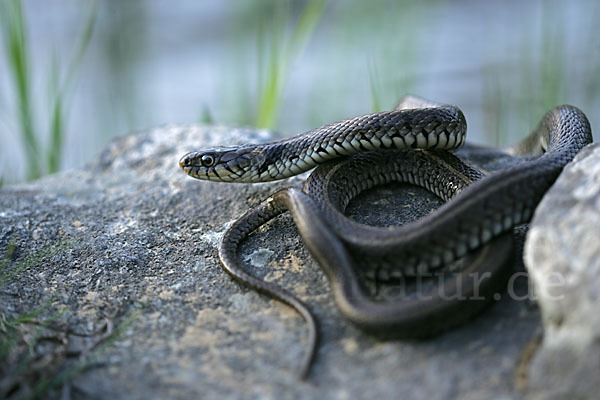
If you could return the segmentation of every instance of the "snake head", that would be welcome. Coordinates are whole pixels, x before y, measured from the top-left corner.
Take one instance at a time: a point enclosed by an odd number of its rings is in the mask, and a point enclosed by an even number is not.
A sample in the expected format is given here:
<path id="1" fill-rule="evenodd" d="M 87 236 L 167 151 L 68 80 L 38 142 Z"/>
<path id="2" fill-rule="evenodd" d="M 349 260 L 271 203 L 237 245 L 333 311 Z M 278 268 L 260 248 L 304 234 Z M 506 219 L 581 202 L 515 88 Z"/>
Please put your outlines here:
<path id="1" fill-rule="evenodd" d="M 195 178 L 203 180 L 231 182 L 250 182 L 262 168 L 265 162 L 265 156 L 264 151 L 258 149 L 254 146 L 242 146 L 240 147 L 212 147 L 189 153 L 183 156 L 179 161 L 179 165 L 185 173 Z"/>

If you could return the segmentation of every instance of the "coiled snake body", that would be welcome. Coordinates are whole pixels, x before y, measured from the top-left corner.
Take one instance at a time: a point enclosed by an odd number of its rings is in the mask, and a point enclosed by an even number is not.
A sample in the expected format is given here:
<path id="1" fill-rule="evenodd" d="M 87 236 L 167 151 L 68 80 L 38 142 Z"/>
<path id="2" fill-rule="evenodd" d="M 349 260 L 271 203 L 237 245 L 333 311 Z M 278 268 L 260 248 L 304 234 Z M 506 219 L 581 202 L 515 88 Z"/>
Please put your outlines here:
<path id="1" fill-rule="evenodd" d="M 515 155 L 528 155 L 529 159 L 513 167 L 483 177 L 478 170 L 467 165 L 448 152 L 458 149 L 464 143 L 466 127 L 464 116 L 458 108 L 407 96 L 394 111 L 371 114 L 327 125 L 292 138 L 272 143 L 234 147 L 207 148 L 185 155 L 180 161 L 181 168 L 189 175 L 199 179 L 232 182 L 258 182 L 280 179 L 303 172 L 320 165 L 310 176 L 303 191 L 287 189 L 278 192 L 236 221 L 227 231 L 219 248 L 219 255 L 225 269 L 235 278 L 250 286 L 292 306 L 305 318 L 309 327 L 309 347 L 301 374 L 306 374 L 313 358 L 317 340 L 316 324 L 311 313 L 301 301 L 274 284 L 260 280 L 244 271 L 237 261 L 237 246 L 250 232 L 282 212 L 290 210 L 306 245 L 328 276 L 336 303 L 344 316 L 366 331 L 384 336 L 405 337 L 430 336 L 469 319 L 485 305 L 506 283 L 507 272 L 506 263 L 512 248 L 512 227 L 529 221 L 534 209 L 565 165 L 570 162 L 580 149 L 592 141 L 590 125 L 583 113 L 573 106 L 559 106 L 548 112 L 530 136 L 508 150 Z M 447 202 L 434 212 L 417 221 L 400 226 L 384 228 L 362 225 L 343 216 L 344 209 L 352 198 L 364 190 L 393 181 L 410 182 L 432 191 Z M 389 302 L 374 301 L 357 276 L 357 270 L 364 276 L 381 280 L 422 275 L 445 269 L 462 256 L 460 268 L 442 281 L 443 290 L 435 288 L 421 296 Z M 481 296 L 487 301 L 461 301 L 474 294 Z M 366 265 L 359 268 L 355 260 L 367 260 Z M 490 279 L 468 279 L 474 275 Z"/>

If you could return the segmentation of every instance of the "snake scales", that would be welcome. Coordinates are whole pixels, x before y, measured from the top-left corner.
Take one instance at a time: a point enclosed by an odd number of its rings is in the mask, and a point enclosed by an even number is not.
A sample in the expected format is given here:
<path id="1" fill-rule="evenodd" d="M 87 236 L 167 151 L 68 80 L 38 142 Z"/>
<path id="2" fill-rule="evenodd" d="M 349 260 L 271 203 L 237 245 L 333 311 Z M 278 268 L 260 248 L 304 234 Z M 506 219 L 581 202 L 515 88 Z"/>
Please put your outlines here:
<path id="1" fill-rule="evenodd" d="M 290 211 L 308 249 L 327 274 L 336 303 L 342 314 L 364 330 L 378 335 L 400 337 L 427 337 L 465 321 L 481 309 L 506 283 L 507 273 L 506 262 L 510 257 L 512 246 L 511 230 L 514 226 L 529 221 L 534 209 L 563 168 L 592 139 L 589 121 L 579 109 L 567 105 L 554 108 L 545 115 L 537 128 L 525 139 L 508 150 L 516 156 L 528 155 L 528 160 L 513 167 L 485 176 L 449 153 L 461 147 L 465 139 L 466 123 L 462 112 L 454 106 L 442 105 L 407 96 L 394 111 L 371 114 L 327 125 L 294 137 L 271 143 L 233 147 L 213 147 L 186 154 L 180 161 L 181 168 L 189 175 L 198 179 L 231 182 L 261 182 L 285 178 L 319 166 L 309 177 L 302 192 L 292 188 L 279 191 L 237 220 L 227 231 L 219 248 L 219 255 L 224 267 L 234 278 L 295 308 L 307 321 L 309 329 L 309 349 L 303 363 L 302 376 L 306 375 L 313 359 L 318 337 L 314 317 L 302 302 L 276 285 L 260 280 L 246 272 L 237 261 L 237 246 L 250 232 L 286 210 Z M 430 190 L 447 202 L 439 208 L 420 220 L 400 226 L 384 228 L 363 225 L 346 218 L 343 213 L 350 200 L 365 189 L 395 181 L 412 183 Z M 420 296 L 389 302 L 380 302 L 373 299 L 357 276 L 357 271 L 369 278 L 384 280 L 423 275 L 441 271 L 460 258 L 458 271 L 445 276 L 441 284 Z M 486 301 L 461 301 L 475 294 L 482 296 Z M 367 260 L 366 265 L 357 266 L 357 260 Z M 472 279 L 473 274 L 487 279 Z"/>

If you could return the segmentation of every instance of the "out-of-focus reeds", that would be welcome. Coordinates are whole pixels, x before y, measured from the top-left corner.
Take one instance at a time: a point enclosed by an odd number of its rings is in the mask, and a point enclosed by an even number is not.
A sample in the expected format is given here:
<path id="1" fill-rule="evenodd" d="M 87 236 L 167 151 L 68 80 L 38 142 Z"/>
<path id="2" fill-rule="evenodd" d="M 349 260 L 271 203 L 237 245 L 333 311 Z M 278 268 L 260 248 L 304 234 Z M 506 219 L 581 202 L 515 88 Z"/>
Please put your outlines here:
<path id="1" fill-rule="evenodd" d="M 33 62 L 27 35 L 27 23 L 20 0 L 7 0 L 0 4 L 0 19 L 6 59 L 14 93 L 21 145 L 26 158 L 26 178 L 30 180 L 38 178 L 44 174 L 53 173 L 59 170 L 63 153 L 63 148 L 66 130 L 66 117 L 70 108 L 70 98 L 76 82 L 77 75 L 93 34 L 96 18 L 95 6 L 91 7 L 88 18 L 78 39 L 73 53 L 66 67 L 61 62 L 61 57 L 57 54 L 53 55 L 48 75 L 49 120 L 45 129 L 39 129 L 37 123 L 40 119 L 36 113 L 36 109 L 32 100 L 32 78 L 31 66 Z"/>

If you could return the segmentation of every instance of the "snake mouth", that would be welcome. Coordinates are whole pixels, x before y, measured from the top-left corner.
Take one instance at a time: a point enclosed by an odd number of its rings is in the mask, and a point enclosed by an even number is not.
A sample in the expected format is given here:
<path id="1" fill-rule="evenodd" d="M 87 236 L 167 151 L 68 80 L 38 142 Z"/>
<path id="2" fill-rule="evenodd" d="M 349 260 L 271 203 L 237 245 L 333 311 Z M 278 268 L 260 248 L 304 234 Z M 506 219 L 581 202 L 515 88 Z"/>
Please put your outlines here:
<path id="1" fill-rule="evenodd" d="M 180 163 L 180 166 L 183 171 L 188 175 L 194 175 L 193 170 L 194 167 L 189 166 L 185 166 Z"/>
<path id="2" fill-rule="evenodd" d="M 179 162 L 179 167 L 187 173 L 190 167 L 187 164 L 183 159 L 180 159 Z"/>
<path id="3" fill-rule="evenodd" d="M 195 178 L 199 178 L 199 173 L 201 166 L 198 161 L 199 161 L 196 153 L 192 152 L 185 155 L 179 160 L 179 167 L 188 175 Z"/>
<path id="4" fill-rule="evenodd" d="M 198 167 L 190 166 L 185 166 L 180 163 L 180 166 L 183 171 L 189 176 L 194 177 L 198 177 Z"/>
<path id="5" fill-rule="evenodd" d="M 180 168 L 187 172 L 187 170 L 188 170 L 193 167 L 197 167 L 202 166 L 200 165 L 198 156 L 196 152 L 186 153 L 179 161 L 179 164 Z"/>
<path id="6" fill-rule="evenodd" d="M 189 176 L 197 179 L 211 181 L 220 181 L 229 182 L 234 180 L 230 175 L 235 173 L 225 164 L 218 162 L 218 157 L 211 153 L 201 152 L 192 152 L 183 156 L 179 161 L 180 168 Z"/>

